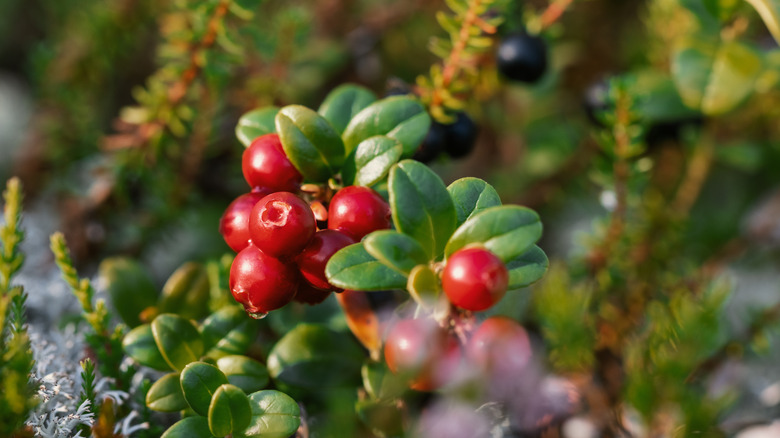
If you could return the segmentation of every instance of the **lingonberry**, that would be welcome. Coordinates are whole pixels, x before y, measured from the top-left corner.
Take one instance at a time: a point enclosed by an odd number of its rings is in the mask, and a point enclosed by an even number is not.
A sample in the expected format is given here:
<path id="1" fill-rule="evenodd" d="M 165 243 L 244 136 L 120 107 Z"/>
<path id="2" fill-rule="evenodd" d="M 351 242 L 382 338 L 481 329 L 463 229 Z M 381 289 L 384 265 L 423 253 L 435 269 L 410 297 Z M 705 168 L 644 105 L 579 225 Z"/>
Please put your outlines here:
<path id="1" fill-rule="evenodd" d="M 507 378 L 524 370 L 530 362 L 532 354 L 530 341 L 525 329 L 512 319 L 500 316 L 495 316 L 485 320 L 473 334 L 467 343 L 467 354 L 471 362 L 475 364 L 480 370 L 497 378 Z"/>
<path id="2" fill-rule="evenodd" d="M 355 243 L 355 240 L 345 234 L 335 230 L 323 230 L 315 233 L 313 237 L 307 245 L 296 258 L 296 262 L 303 277 L 310 285 L 316 288 L 329 291 L 341 290 L 330 285 L 325 275 L 325 267 L 331 256 L 341 249 L 351 244 Z"/>
<path id="3" fill-rule="evenodd" d="M 473 247 L 458 250 L 448 259 L 442 275 L 442 288 L 452 304 L 463 309 L 474 311 L 481 311 L 490 308 L 504 296 L 508 285 L 508 273 L 507 269 L 501 260 L 487 249 Z"/>
<path id="4" fill-rule="evenodd" d="M 243 175 L 250 186 L 266 188 L 272 191 L 286 191 L 293 192 L 297 191 L 303 179 L 299 171 L 295 168 L 286 155 L 277 134 L 267 134 L 256 138 L 243 153 L 242 162 Z"/>
<path id="5" fill-rule="evenodd" d="M 384 356 L 389 369 L 394 373 L 408 379 L 410 388 L 421 391 L 430 391 L 440 387 L 442 383 L 441 374 L 442 368 L 449 368 L 449 361 L 453 356 L 453 348 L 460 349 L 456 342 L 447 336 L 446 332 L 433 321 L 429 319 L 403 319 L 394 324 L 387 335 L 384 348 Z"/>
<path id="6" fill-rule="evenodd" d="M 316 223 L 312 210 L 302 199 L 290 192 L 276 192 L 264 197 L 255 205 L 250 213 L 249 222 L 249 231 L 253 244 L 270 256 L 280 258 L 288 258 L 297 255 L 308 243 L 316 232 Z"/>
<path id="7" fill-rule="evenodd" d="M 508 35 L 500 43 L 497 53 L 497 68 L 504 76 L 512 80 L 530 83 L 538 81 L 543 75 L 547 68 L 547 46 L 542 38 L 522 32 Z"/>
<path id="8" fill-rule="evenodd" d="M 439 156 L 443 152 L 445 147 L 447 130 L 446 126 L 434 121 L 433 121 L 425 138 L 415 153 L 412 159 L 425 163 L 431 162 Z"/>
<path id="9" fill-rule="evenodd" d="M 331 200 L 328 212 L 328 228 L 346 233 L 358 241 L 368 234 L 377 230 L 390 228 L 390 208 L 388 204 L 377 192 L 370 188 L 359 186 L 349 186 L 339 190 Z"/>
<path id="10" fill-rule="evenodd" d="M 294 299 L 297 302 L 312 305 L 318 304 L 324 301 L 330 295 L 332 291 L 315 288 L 305 281 L 300 281 L 299 287 Z"/>
<path id="11" fill-rule="evenodd" d="M 298 288 L 299 276 L 293 264 L 285 264 L 279 260 L 264 253 L 254 245 L 252 243 L 236 255 L 230 270 L 229 286 L 234 299 L 245 306 L 246 312 L 255 317 L 262 317 L 270 311 L 280 308 L 292 300 Z"/>
<path id="12" fill-rule="evenodd" d="M 235 199 L 226 209 L 221 218 L 219 224 L 219 231 L 230 248 L 237 252 L 239 252 L 248 246 L 250 241 L 249 226 L 249 219 L 250 213 L 255 204 L 268 194 L 267 189 L 258 189 L 255 191 L 244 194 Z"/>
<path id="13" fill-rule="evenodd" d="M 461 158 L 471 153 L 474 148 L 478 134 L 478 127 L 470 117 L 464 112 L 460 112 L 456 114 L 456 120 L 451 124 L 445 126 L 445 139 L 444 146 L 445 152 L 453 158 Z"/>

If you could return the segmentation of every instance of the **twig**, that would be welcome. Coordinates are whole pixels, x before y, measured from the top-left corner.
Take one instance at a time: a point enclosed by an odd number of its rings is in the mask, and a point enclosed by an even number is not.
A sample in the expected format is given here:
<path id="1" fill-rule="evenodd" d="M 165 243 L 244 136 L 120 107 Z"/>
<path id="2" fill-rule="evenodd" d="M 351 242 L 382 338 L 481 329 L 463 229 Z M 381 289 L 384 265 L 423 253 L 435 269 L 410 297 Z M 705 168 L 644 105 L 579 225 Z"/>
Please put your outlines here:
<path id="1" fill-rule="evenodd" d="M 575 0 L 553 0 L 548 6 L 545 11 L 541 14 L 540 19 L 541 30 L 550 26 L 556 22 L 563 14 L 566 10 Z"/>
<path id="2" fill-rule="evenodd" d="M 675 198 L 671 204 L 673 212 L 680 217 L 686 217 L 690 211 L 695 202 L 698 198 L 711 166 L 714 152 L 712 141 L 705 140 L 696 147 L 689 163 L 687 169 L 684 179 L 679 186 Z"/>

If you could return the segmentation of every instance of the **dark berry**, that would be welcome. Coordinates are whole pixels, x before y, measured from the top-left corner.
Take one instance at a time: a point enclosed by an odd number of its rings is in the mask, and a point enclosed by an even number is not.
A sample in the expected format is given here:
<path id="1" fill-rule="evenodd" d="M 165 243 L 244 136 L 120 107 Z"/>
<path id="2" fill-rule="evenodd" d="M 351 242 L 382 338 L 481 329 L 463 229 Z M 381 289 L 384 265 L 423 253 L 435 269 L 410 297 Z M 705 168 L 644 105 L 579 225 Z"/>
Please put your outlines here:
<path id="1" fill-rule="evenodd" d="M 284 151 L 278 135 L 274 134 L 267 134 L 256 138 L 244 152 L 242 159 L 242 169 L 244 176 L 250 187 L 257 187 L 266 188 L 273 192 L 278 191 L 296 192 L 303 180 L 302 176 L 289 160 Z"/>
<path id="2" fill-rule="evenodd" d="M 525 329 L 512 319 L 500 316 L 495 316 L 485 320 L 473 334 L 467 343 L 467 354 L 471 362 L 477 366 L 481 371 L 498 379 L 510 377 L 526 369 L 531 359 L 532 353 L 530 340 Z"/>
<path id="3" fill-rule="evenodd" d="M 357 241 L 361 240 L 366 235 L 376 230 L 391 228 L 389 204 L 377 192 L 370 188 L 359 186 L 349 186 L 339 190 L 331 200 L 328 211 L 328 228 L 340 231 L 349 235 Z"/>
<path id="4" fill-rule="evenodd" d="M 322 290 L 314 287 L 305 281 L 300 281 L 299 287 L 294 299 L 297 302 L 311 305 L 315 305 L 321 303 L 331 294 L 331 290 Z"/>
<path id="5" fill-rule="evenodd" d="M 249 226 L 249 219 L 250 213 L 255 204 L 269 193 L 263 190 L 259 190 L 244 194 L 235 199 L 227 208 L 220 219 L 219 230 L 225 241 L 235 252 L 239 252 L 248 246 L 250 241 Z"/>
<path id="6" fill-rule="evenodd" d="M 506 36 L 500 43 L 497 53 L 497 68 L 507 79 L 529 83 L 533 83 L 539 80 L 544 74 L 547 68 L 547 49 L 546 44 L 542 38 L 524 33 L 516 33 Z"/>
<path id="7" fill-rule="evenodd" d="M 314 287 L 323 290 L 333 291 L 341 289 L 331 286 L 325 275 L 325 267 L 330 258 L 339 250 L 351 244 L 355 243 L 355 240 L 345 234 L 335 230 L 323 230 L 315 233 L 312 239 L 296 258 L 296 262 L 302 275 L 307 282 Z"/>
<path id="8" fill-rule="evenodd" d="M 446 332 L 433 321 L 429 319 L 405 319 L 399 321 L 392 326 L 385 341 L 384 354 L 388 367 L 392 372 L 408 379 L 411 388 L 420 391 L 431 391 L 442 385 L 442 373 L 453 357 L 459 357 L 459 347 L 453 339 L 448 337 Z"/>
<path id="9" fill-rule="evenodd" d="M 434 121 L 431 125 L 429 130 L 425 138 L 420 146 L 417 150 L 412 158 L 418 161 L 425 163 L 431 162 L 439 156 L 443 152 L 445 147 L 447 130 L 446 126 Z"/>
<path id="10" fill-rule="evenodd" d="M 264 253 L 255 246 L 251 244 L 236 255 L 230 270 L 229 286 L 234 299 L 244 305 L 247 312 L 255 317 L 261 317 L 273 310 L 280 308 L 292 300 L 298 290 L 299 276 L 294 265 L 285 263 Z"/>
<path id="11" fill-rule="evenodd" d="M 490 308 L 504 296 L 508 285 L 508 273 L 507 269 L 501 260 L 488 250 L 481 248 L 468 248 L 457 251 L 449 258 L 442 274 L 442 288 L 452 304 L 463 309 L 474 311 L 481 311 Z"/>
<path id="12" fill-rule="evenodd" d="M 444 147 L 446 153 L 454 158 L 460 158 L 469 154 L 474 148 L 478 134 L 478 127 L 470 117 L 464 112 L 460 112 L 456 114 L 456 120 L 451 124 L 446 126 L 446 133 Z"/>
<path id="13" fill-rule="evenodd" d="M 277 192 L 266 196 L 255 205 L 250 213 L 249 224 L 249 231 L 253 244 L 270 256 L 280 258 L 294 257 L 307 245 L 315 233 L 316 227 L 314 215 L 307 203 L 291 192 Z"/>

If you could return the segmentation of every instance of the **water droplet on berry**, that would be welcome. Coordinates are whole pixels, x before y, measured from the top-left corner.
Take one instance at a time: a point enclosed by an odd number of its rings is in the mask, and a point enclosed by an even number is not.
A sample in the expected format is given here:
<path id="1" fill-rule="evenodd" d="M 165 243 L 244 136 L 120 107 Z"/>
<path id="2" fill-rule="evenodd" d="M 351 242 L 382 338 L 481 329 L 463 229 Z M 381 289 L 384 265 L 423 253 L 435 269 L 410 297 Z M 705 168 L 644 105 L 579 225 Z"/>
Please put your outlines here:
<path id="1" fill-rule="evenodd" d="M 268 314 L 268 312 L 257 311 L 255 312 L 249 312 L 248 310 L 247 314 L 252 318 L 258 320 L 265 318 Z"/>

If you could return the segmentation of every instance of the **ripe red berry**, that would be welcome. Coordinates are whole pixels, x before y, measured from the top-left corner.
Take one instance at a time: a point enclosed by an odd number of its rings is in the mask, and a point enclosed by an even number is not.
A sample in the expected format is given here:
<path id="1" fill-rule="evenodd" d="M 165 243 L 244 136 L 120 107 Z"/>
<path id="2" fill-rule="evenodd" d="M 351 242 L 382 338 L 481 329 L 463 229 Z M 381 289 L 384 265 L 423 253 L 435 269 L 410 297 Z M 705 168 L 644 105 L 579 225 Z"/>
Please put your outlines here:
<path id="1" fill-rule="evenodd" d="M 296 262 L 302 275 L 307 282 L 318 289 L 333 291 L 340 290 L 329 283 L 325 274 L 325 267 L 330 258 L 339 250 L 351 244 L 355 243 L 355 240 L 343 233 L 333 230 L 323 230 L 315 233 L 313 237 L 308 244 L 296 258 Z"/>
<path id="2" fill-rule="evenodd" d="M 299 287 L 294 299 L 297 302 L 312 305 L 318 304 L 324 301 L 331 294 L 332 290 L 322 290 L 312 286 L 305 281 L 300 281 Z"/>
<path id="3" fill-rule="evenodd" d="M 452 304 L 463 309 L 474 311 L 481 311 L 490 308 L 504 296 L 508 285 L 508 272 L 502 261 L 488 250 L 481 248 L 466 248 L 455 252 L 448 260 L 442 275 L 442 288 Z"/>
<path id="4" fill-rule="evenodd" d="M 392 372 L 408 379 L 412 389 L 423 391 L 430 391 L 440 387 L 444 380 L 442 372 L 450 371 L 454 351 L 459 358 L 459 347 L 454 339 L 448 337 L 446 332 L 433 321 L 428 319 L 406 319 L 397 322 L 389 331 L 384 348 L 384 354 L 388 367 Z"/>
<path id="5" fill-rule="evenodd" d="M 265 189 L 257 189 L 259 190 L 248 193 L 242 195 L 237 198 L 227 207 L 220 220 L 219 226 L 219 230 L 225 241 L 235 252 L 239 252 L 248 246 L 250 241 L 249 226 L 249 217 L 253 206 L 269 193 Z"/>
<path id="6" fill-rule="evenodd" d="M 244 152 L 242 159 L 242 168 L 243 174 L 250 187 L 259 187 L 266 188 L 272 191 L 285 191 L 296 192 L 303 180 L 302 176 L 289 160 L 284 151 L 278 135 L 274 134 L 267 134 L 256 138 Z"/>
<path id="7" fill-rule="evenodd" d="M 512 319 L 505 317 L 497 316 L 486 319 L 473 334 L 467 345 L 467 354 L 470 360 L 479 367 L 482 371 L 499 379 L 514 375 L 525 370 L 531 358 L 532 354 L 530 341 L 525 329 Z"/>
<path id="8" fill-rule="evenodd" d="M 230 272 L 229 285 L 233 296 L 239 303 L 243 304 L 248 313 L 256 317 L 262 317 L 270 311 L 280 308 L 292 300 L 296 293 L 299 282 L 299 276 L 294 265 L 284 263 L 264 253 L 255 246 L 251 244 L 235 256 Z"/>
<path id="9" fill-rule="evenodd" d="M 359 241 L 366 235 L 377 230 L 390 228 L 390 206 L 377 192 L 370 188 L 359 186 L 348 186 L 337 192 L 330 202 L 328 213 L 328 228 L 344 232 Z"/>
<path id="10" fill-rule="evenodd" d="M 297 255 L 308 243 L 316 232 L 316 223 L 311 208 L 301 199 L 290 192 L 276 192 L 262 198 L 252 209 L 249 220 L 249 231 L 253 244 L 270 256 L 280 258 L 288 258 Z"/>

